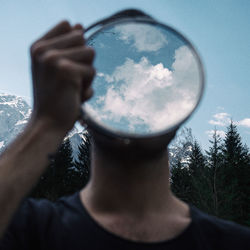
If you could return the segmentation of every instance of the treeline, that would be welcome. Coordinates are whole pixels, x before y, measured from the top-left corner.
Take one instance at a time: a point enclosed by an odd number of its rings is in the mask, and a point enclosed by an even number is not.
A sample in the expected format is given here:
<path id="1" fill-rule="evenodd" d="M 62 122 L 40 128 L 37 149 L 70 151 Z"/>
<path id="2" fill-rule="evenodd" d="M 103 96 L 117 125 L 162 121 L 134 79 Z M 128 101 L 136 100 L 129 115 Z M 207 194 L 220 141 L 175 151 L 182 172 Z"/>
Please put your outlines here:
<path id="1" fill-rule="evenodd" d="M 250 226 L 250 158 L 249 149 L 243 143 L 235 125 L 232 122 L 228 128 L 224 139 L 220 138 L 215 129 L 213 137 L 210 141 L 210 146 L 208 150 L 203 153 L 199 144 L 191 135 L 191 130 L 187 130 L 177 144 L 170 160 L 171 180 L 172 191 L 182 200 L 199 208 L 203 211 L 221 218 L 234 221 L 244 225 Z M 68 139 L 65 140 L 55 155 L 51 157 L 51 160 L 46 172 L 42 175 L 37 185 L 32 191 L 30 195 L 36 198 L 46 198 L 55 201 L 61 196 L 68 195 L 77 191 L 84 187 L 88 181 L 90 173 L 90 135 L 86 133 L 78 149 L 78 156 L 76 161 L 72 155 L 72 148 Z"/>
<path id="2" fill-rule="evenodd" d="M 90 135 L 87 133 L 83 134 L 82 143 L 78 147 L 78 156 L 74 160 L 72 147 L 70 143 L 69 139 L 65 139 L 55 155 L 49 156 L 50 160 L 50 163 L 46 171 L 40 178 L 37 184 L 33 189 L 29 195 L 34 198 L 45 198 L 54 201 L 63 196 L 68 195 L 80 190 L 82 188 L 87 184 L 90 174 Z"/>
<path id="3" fill-rule="evenodd" d="M 171 179 L 172 191 L 182 200 L 199 208 L 203 211 L 207 213 L 224 219 L 231 220 L 244 225 L 250 226 L 250 156 L 248 147 L 242 144 L 242 141 L 236 126 L 232 121 L 228 128 L 224 139 L 222 140 L 215 130 L 208 150 L 203 153 L 200 146 L 196 140 L 192 142 L 188 157 L 175 159 L 174 163 L 171 168 Z M 182 147 L 185 148 L 185 142 Z"/>

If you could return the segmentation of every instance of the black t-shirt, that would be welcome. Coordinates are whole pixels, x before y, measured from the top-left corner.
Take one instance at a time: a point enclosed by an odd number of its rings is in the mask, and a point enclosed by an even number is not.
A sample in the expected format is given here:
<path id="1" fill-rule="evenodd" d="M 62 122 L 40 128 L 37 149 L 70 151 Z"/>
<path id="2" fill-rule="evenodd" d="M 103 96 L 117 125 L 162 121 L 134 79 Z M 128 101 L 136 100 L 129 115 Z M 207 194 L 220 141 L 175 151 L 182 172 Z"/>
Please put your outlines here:
<path id="1" fill-rule="evenodd" d="M 220 250 L 241 250 L 245 249 L 250 250 L 250 229 L 231 222 L 221 220 L 206 214 L 194 207 L 191 207 L 191 213 L 192 221 L 185 231 L 175 238 L 171 240 L 154 243 L 141 243 L 128 240 L 109 232 L 92 219 L 80 201 L 79 192 L 74 195 L 60 199 L 58 202 L 54 203 L 44 200 L 39 200 L 29 199 L 25 201 L 17 212 L 5 235 L 0 244 L 0 249 L 30 249 L 34 250 L 43 249 L 77 250 L 105 249 L 113 249 L 120 250 L 127 249 L 148 250 L 152 249 L 161 250 L 176 250 L 181 249 L 190 250 L 205 249 Z"/>

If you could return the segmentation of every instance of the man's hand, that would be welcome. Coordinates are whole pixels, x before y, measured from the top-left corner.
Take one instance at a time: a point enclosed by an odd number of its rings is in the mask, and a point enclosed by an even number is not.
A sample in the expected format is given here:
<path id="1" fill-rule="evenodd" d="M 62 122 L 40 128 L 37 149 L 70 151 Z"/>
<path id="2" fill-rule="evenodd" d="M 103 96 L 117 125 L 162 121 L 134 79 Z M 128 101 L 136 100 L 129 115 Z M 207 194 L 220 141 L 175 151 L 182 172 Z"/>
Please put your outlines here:
<path id="1" fill-rule="evenodd" d="M 93 49 L 85 46 L 85 41 L 83 37 L 83 30 L 82 26 L 78 24 L 72 27 L 67 21 L 63 21 L 34 43 L 31 47 L 32 68 L 34 96 L 34 103 L 33 120 L 41 120 L 56 129 L 60 130 L 65 133 L 72 128 L 75 122 L 79 117 L 81 103 L 92 96 L 92 89 L 90 85 L 96 72 L 92 65 L 94 54 Z"/>
<path id="2" fill-rule="evenodd" d="M 81 25 L 70 26 L 69 23 L 64 21 L 59 24 L 40 39 L 33 44 L 31 48 L 32 68 L 34 91 L 34 109 L 32 117 L 24 130 L 7 148 L 0 158 L 0 239 L 3 234 L 15 211 L 23 198 L 36 182 L 44 171 L 49 162 L 48 155 L 56 152 L 57 149 L 65 135 L 73 126 L 79 115 L 81 103 L 89 98 L 92 94 L 90 85 L 95 73 L 92 64 L 94 56 L 94 51 L 84 45 L 83 30 Z"/>

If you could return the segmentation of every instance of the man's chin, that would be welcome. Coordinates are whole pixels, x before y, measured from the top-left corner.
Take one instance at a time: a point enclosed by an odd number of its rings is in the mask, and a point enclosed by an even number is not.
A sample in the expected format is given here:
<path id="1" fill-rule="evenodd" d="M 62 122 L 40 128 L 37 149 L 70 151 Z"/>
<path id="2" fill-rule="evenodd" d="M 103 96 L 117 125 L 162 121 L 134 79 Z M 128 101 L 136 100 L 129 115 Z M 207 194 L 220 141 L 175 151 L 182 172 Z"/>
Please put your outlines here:
<path id="1" fill-rule="evenodd" d="M 162 154 L 166 153 L 168 145 L 174 137 L 176 133 L 176 130 L 170 133 L 155 137 L 149 138 L 145 138 L 127 139 L 116 137 L 107 136 L 92 130 L 88 130 L 92 138 L 92 142 L 96 152 L 100 154 L 104 154 L 106 158 L 109 157 L 119 159 L 125 161 L 138 160 L 136 161 L 144 160 L 148 160 L 160 157 Z"/>

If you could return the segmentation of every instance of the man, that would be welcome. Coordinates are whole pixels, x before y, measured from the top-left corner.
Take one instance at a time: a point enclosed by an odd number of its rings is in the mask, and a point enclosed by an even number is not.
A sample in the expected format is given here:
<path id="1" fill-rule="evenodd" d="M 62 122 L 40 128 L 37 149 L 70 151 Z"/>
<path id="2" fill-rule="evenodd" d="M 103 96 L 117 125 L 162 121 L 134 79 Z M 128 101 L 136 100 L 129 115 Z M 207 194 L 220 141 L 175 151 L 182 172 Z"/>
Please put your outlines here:
<path id="1" fill-rule="evenodd" d="M 55 152 L 65 136 L 79 118 L 79 110 L 82 103 L 91 97 L 92 93 L 91 84 L 95 71 L 92 64 L 94 56 L 94 51 L 84 45 L 83 28 L 79 24 L 72 26 L 64 20 L 31 46 L 34 99 L 34 109 L 30 120 L 24 131 L 1 156 L 0 163 L 0 221 L 1 249 L 184 249 L 250 249 L 250 230 L 235 224 L 217 219 L 204 214 L 195 208 L 177 199 L 170 190 L 168 153 L 165 149 L 173 135 L 167 137 L 164 143 L 157 145 L 152 152 L 140 145 L 136 145 L 132 147 L 114 141 L 99 134 L 95 131 L 90 131 L 93 137 L 93 146 L 91 162 L 91 177 L 87 187 L 72 196 L 64 198 L 55 203 L 44 200 L 39 201 L 23 199 L 44 171 L 48 163 L 49 156 Z"/>

